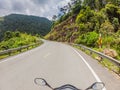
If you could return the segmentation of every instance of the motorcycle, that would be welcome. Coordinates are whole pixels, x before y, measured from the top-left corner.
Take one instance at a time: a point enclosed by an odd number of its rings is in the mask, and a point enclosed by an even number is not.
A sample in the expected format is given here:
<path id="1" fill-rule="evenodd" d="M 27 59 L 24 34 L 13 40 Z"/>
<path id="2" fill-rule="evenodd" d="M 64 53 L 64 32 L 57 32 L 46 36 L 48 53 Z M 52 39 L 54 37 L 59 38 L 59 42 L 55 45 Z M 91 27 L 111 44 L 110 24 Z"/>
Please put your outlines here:
<path id="1" fill-rule="evenodd" d="M 72 85 L 68 84 L 55 88 L 51 87 L 51 85 L 49 85 L 45 79 L 41 78 L 35 78 L 34 80 L 35 84 L 39 85 L 40 86 L 46 86 L 50 88 L 52 90 L 81 90 L 83 89 L 79 89 Z M 92 90 L 90 89 L 95 90 L 102 90 L 105 86 L 106 85 L 102 82 L 96 82 L 92 84 L 92 85 L 85 89 L 86 90 Z"/>

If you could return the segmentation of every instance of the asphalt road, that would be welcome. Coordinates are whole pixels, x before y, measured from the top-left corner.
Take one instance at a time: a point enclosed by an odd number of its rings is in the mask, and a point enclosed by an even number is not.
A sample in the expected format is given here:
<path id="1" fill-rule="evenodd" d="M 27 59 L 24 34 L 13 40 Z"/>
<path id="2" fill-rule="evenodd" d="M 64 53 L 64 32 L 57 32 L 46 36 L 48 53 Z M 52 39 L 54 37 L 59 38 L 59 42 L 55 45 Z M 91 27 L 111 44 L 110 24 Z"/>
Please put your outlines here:
<path id="1" fill-rule="evenodd" d="M 56 87 L 66 84 L 71 84 L 81 89 L 84 89 L 91 85 L 93 83 L 97 81 L 101 81 L 99 77 L 98 76 L 87 62 L 86 60 L 87 58 L 84 59 L 84 55 L 82 55 L 72 47 L 61 43 L 53 42 L 46 41 L 43 45 L 34 49 L 18 55 L 0 61 L 0 90 L 50 90 L 49 88 L 45 87 L 40 87 L 34 84 L 34 78 L 37 78 L 35 77 L 45 78 L 51 86 Z"/>

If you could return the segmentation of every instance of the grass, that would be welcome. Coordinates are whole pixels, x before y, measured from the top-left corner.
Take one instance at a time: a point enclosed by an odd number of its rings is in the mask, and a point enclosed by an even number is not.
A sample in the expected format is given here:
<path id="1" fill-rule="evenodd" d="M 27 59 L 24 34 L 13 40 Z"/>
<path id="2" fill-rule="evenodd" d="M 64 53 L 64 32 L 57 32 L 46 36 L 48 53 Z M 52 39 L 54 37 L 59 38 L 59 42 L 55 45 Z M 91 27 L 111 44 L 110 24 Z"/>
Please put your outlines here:
<path id="1" fill-rule="evenodd" d="M 9 56 L 8 54 L 4 55 L 2 55 L 1 54 L 0 59 L 3 59 Z"/>
<path id="2" fill-rule="evenodd" d="M 96 55 L 98 54 L 93 53 L 91 54 L 89 50 L 85 50 L 84 52 L 89 55 L 93 58 L 99 61 L 99 63 L 103 65 L 103 66 L 108 68 L 110 70 L 116 73 L 116 74 L 120 74 L 120 67 L 117 66 L 107 59 L 105 59 L 99 60 L 95 58 L 100 56 Z M 83 49 L 82 49 L 78 46 L 73 46 L 75 47 L 83 51 Z"/>
<path id="3" fill-rule="evenodd" d="M 108 69 L 113 71 L 114 72 L 118 74 L 119 72 L 119 70 L 120 68 L 112 63 L 106 59 L 105 59 L 101 61 L 101 64 L 108 68 Z"/>

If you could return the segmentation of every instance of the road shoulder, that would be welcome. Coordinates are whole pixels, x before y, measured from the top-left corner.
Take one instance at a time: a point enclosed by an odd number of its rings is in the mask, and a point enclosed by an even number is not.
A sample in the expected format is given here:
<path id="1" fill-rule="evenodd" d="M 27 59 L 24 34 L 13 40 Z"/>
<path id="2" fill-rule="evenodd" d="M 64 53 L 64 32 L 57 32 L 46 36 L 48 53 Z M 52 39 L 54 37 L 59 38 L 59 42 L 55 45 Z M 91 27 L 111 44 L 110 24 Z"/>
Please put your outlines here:
<path id="1" fill-rule="evenodd" d="M 120 88 L 120 77 L 109 70 L 103 66 L 96 60 L 89 56 L 83 52 L 77 49 L 76 49 L 80 54 L 80 56 L 81 54 L 93 69 L 101 80 L 106 84 L 106 89 L 109 90 L 119 90 Z"/>

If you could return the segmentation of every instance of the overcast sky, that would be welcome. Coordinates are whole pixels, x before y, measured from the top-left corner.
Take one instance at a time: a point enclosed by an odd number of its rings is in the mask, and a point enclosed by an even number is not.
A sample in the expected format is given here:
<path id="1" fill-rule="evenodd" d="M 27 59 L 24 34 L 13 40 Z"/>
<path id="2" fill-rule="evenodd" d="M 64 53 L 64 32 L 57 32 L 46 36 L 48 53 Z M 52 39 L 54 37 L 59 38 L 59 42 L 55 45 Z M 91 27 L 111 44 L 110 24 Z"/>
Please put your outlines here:
<path id="1" fill-rule="evenodd" d="M 53 15 L 58 13 L 58 7 L 60 7 L 65 5 L 71 0 L 0 0 L 0 16 L 3 16 L 14 13 L 21 14 L 33 15 L 42 17 L 46 17 L 50 19 L 51 19 L 51 18 Z"/>

